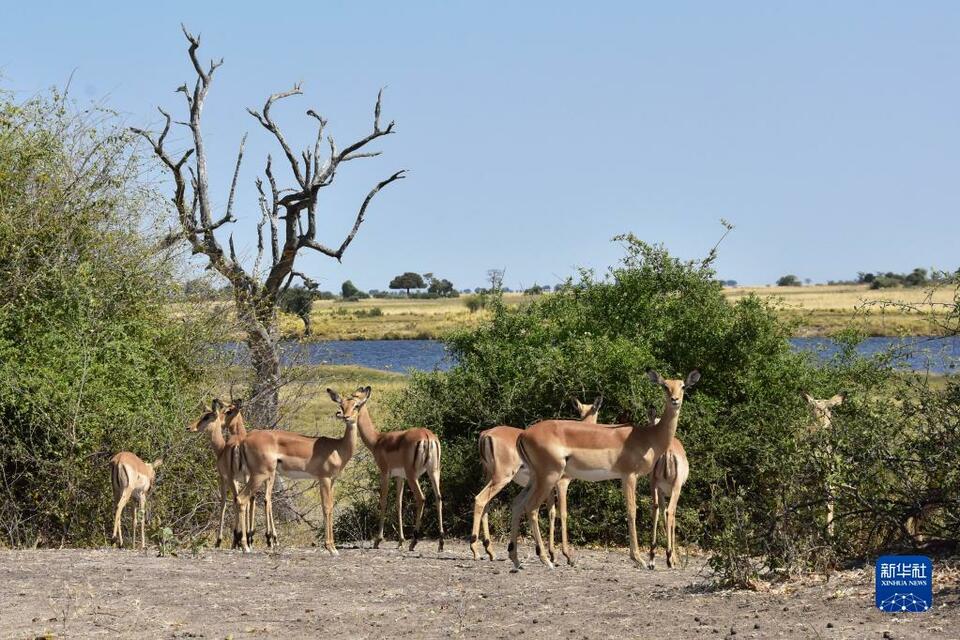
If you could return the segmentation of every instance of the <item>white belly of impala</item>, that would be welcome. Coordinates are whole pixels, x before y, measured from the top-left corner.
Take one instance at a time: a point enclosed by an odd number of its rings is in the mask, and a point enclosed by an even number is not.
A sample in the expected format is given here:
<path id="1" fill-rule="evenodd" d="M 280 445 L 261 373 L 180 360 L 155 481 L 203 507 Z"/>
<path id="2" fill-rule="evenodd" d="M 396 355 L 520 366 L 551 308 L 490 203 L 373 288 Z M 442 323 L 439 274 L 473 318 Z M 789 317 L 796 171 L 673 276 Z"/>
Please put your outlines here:
<path id="1" fill-rule="evenodd" d="M 575 479 L 594 482 L 621 478 L 619 474 L 610 470 L 604 469 L 579 469 L 568 464 L 563 472 L 565 476 Z"/>
<path id="2" fill-rule="evenodd" d="M 280 466 L 279 472 L 285 477 L 292 479 L 301 479 L 312 480 L 317 479 L 312 475 L 306 471 L 298 470 L 288 470 Z"/>
<path id="3" fill-rule="evenodd" d="M 392 468 L 389 472 L 389 477 L 399 477 L 401 478 L 406 476 L 405 470 L 402 468 Z"/>

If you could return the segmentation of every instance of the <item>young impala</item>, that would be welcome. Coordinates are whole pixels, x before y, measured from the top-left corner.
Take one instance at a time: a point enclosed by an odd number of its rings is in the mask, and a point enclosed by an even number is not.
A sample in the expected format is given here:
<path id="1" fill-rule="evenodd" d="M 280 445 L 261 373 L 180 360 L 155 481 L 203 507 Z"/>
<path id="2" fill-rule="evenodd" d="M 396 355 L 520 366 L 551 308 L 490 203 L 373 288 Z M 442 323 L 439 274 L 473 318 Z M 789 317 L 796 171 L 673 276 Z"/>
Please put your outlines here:
<path id="1" fill-rule="evenodd" d="M 845 397 L 844 393 L 837 394 L 828 399 L 817 399 L 805 392 L 803 395 L 807 403 L 810 412 L 816 423 L 810 426 L 810 431 L 821 430 L 830 430 L 832 423 L 832 409 L 843 403 Z M 834 531 L 834 511 L 835 505 L 833 497 L 833 489 L 828 482 L 824 488 L 827 497 L 826 506 L 826 531 L 828 537 L 833 537 Z M 827 448 L 830 454 L 831 449 Z"/>
<path id="2" fill-rule="evenodd" d="M 240 413 L 241 400 L 233 401 L 229 407 L 225 407 L 218 398 L 214 398 L 210 408 L 206 408 L 201 417 L 187 427 L 188 432 L 205 432 L 209 437 L 211 447 L 215 455 L 221 508 L 220 521 L 215 546 L 220 547 L 222 543 L 222 536 L 228 499 L 234 499 L 246 480 L 241 474 L 235 474 L 231 466 L 234 460 L 232 451 L 246 436 L 246 430 L 242 420 L 231 420 L 229 440 L 224 440 L 222 430 L 228 416 L 235 416 Z M 252 543 L 255 505 L 252 505 L 248 517 L 248 543 Z M 232 548 L 240 548 L 240 542 L 236 531 Z M 268 536 L 268 546 L 270 541 Z"/>
<path id="3" fill-rule="evenodd" d="M 487 482 L 475 498 L 472 532 L 470 546 L 475 560 L 480 558 L 478 541 L 481 525 L 483 529 L 483 548 L 491 560 L 495 560 L 488 521 L 489 502 L 512 481 L 522 487 L 528 486 L 529 474 L 527 468 L 523 465 L 516 448 L 517 439 L 522 429 L 504 425 L 500 425 L 486 430 L 480 433 L 478 441 L 480 457 Z M 598 397 L 593 404 L 583 404 L 577 398 L 573 399 L 574 406 L 583 422 L 595 424 L 603 398 Z M 550 546 L 549 551 L 552 560 L 554 556 L 554 526 L 557 500 L 555 495 L 550 508 Z M 565 519 L 561 510 L 562 537 L 566 536 Z M 563 500 L 566 498 L 565 490 L 568 483 L 564 483 Z"/>
<path id="4" fill-rule="evenodd" d="M 517 547 L 520 521 L 525 513 L 532 531 L 540 560 L 550 568 L 554 568 L 544 548 L 537 517 L 538 509 L 562 477 L 592 481 L 620 478 L 627 509 L 628 526 L 630 534 L 630 557 L 639 566 L 641 561 L 636 531 L 636 484 L 639 476 L 650 474 L 656 462 L 668 449 L 676 433 L 678 419 L 685 392 L 700 380 L 700 371 L 693 370 L 685 380 L 665 380 L 656 371 L 648 370 L 649 379 L 663 388 L 666 400 L 661 419 L 654 425 L 586 425 L 576 421 L 550 420 L 537 423 L 518 435 L 517 447 L 521 458 L 530 469 L 531 481 L 513 502 L 510 543 L 508 550 L 515 567 L 520 568 Z M 567 542 L 562 540 L 562 551 L 568 559 L 572 557 Z"/>
<path id="5" fill-rule="evenodd" d="M 244 440 L 231 449 L 233 458 L 231 466 L 235 474 L 245 474 L 247 480 L 237 495 L 237 513 L 235 539 L 238 535 L 244 552 L 249 552 L 248 531 L 248 510 L 261 485 L 265 485 L 265 514 L 268 543 L 273 547 L 278 541 L 272 507 L 272 491 L 277 472 L 290 479 L 309 479 L 318 481 L 323 506 L 325 525 L 325 549 L 332 555 L 338 555 L 334 542 L 333 529 L 334 483 L 355 452 L 356 444 L 358 412 L 366 402 L 366 398 L 349 397 L 345 399 L 328 389 L 331 398 L 340 405 L 337 415 L 346 425 L 341 438 L 313 437 L 280 430 L 256 430 L 249 432 Z M 243 420 L 239 408 L 232 420 Z"/>
<path id="6" fill-rule="evenodd" d="M 145 511 L 147 495 L 154 485 L 156 469 L 162 464 L 162 460 L 155 460 L 152 464 L 143 462 L 137 455 L 125 451 L 116 454 L 110 461 L 111 481 L 115 511 L 112 539 L 119 548 L 123 546 L 121 519 L 122 511 L 131 497 L 135 497 L 138 503 L 134 507 L 132 533 L 135 547 L 136 538 L 137 512 L 140 511 L 141 537 L 141 548 L 145 549 Z"/>
<path id="7" fill-rule="evenodd" d="M 361 439 L 372 454 L 380 472 L 380 507 L 379 530 L 373 546 L 377 549 L 384 538 L 385 517 L 390 482 L 390 478 L 396 478 L 399 548 L 404 542 L 402 515 L 402 497 L 404 480 L 413 494 L 416 506 L 414 532 L 408 549 L 414 550 L 419 538 L 425 497 L 419 483 L 419 477 L 426 473 L 432 486 L 436 502 L 439 531 L 438 550 L 442 552 L 444 545 L 444 536 L 440 474 L 440 443 L 436 435 L 426 428 L 415 428 L 391 432 L 379 432 L 374 425 L 365 403 L 370 397 L 372 390 L 370 386 L 358 388 L 351 398 L 362 400 L 357 422 Z"/>

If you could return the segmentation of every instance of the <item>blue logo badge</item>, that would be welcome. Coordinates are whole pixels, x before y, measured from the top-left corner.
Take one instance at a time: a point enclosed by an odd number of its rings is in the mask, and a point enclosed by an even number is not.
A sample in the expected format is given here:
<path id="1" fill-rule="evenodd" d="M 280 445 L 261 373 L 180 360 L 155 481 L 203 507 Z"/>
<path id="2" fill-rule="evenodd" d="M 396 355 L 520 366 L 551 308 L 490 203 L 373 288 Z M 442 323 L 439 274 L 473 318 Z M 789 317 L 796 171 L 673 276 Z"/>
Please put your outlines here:
<path id="1" fill-rule="evenodd" d="M 882 611 L 894 613 L 909 612 L 921 612 L 929 610 L 933 605 L 932 590 L 932 562 L 927 556 L 901 556 L 891 555 L 878 558 L 875 567 L 875 601 L 877 608 Z"/>

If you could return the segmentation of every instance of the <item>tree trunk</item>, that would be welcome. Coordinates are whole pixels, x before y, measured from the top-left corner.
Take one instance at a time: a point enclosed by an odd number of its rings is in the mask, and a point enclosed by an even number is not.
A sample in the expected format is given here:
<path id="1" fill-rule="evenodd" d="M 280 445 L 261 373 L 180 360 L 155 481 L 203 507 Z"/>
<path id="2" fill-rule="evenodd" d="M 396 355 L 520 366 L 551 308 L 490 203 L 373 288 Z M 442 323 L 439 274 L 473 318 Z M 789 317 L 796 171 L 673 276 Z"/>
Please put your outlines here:
<path id="1" fill-rule="evenodd" d="M 237 309 L 241 325 L 247 334 L 246 342 L 254 372 L 254 378 L 249 399 L 245 411 L 247 419 L 258 428 L 275 428 L 279 421 L 279 394 L 281 379 L 280 375 L 281 367 L 276 337 L 277 333 L 275 305 L 267 299 L 255 304 L 249 300 L 245 292 L 235 290 Z"/>

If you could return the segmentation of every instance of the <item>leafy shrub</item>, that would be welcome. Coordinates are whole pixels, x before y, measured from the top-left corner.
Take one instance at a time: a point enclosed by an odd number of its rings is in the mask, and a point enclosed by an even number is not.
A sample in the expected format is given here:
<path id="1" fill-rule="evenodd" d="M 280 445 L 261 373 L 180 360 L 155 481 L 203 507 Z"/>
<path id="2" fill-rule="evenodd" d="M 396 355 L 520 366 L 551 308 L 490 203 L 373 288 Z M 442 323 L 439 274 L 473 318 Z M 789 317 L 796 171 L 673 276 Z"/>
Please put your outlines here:
<path id="1" fill-rule="evenodd" d="M 112 127 L 109 114 L 76 115 L 59 96 L 17 104 L 0 99 L 0 472 L 0 525 L 6 544 L 102 544 L 112 527 L 111 492 L 107 462 L 116 451 L 131 450 L 147 459 L 165 457 L 156 492 L 148 502 L 153 527 L 161 523 L 183 529 L 209 520 L 214 477 L 195 473 L 198 466 L 210 467 L 209 451 L 188 439 L 183 426 L 198 403 L 202 368 L 198 357 L 210 352 L 204 344 L 211 332 L 190 313 L 183 319 L 170 318 L 166 304 L 177 296 L 171 257 L 140 235 L 157 200 L 135 179 L 139 169 L 125 133 Z"/>
<path id="2" fill-rule="evenodd" d="M 900 505 L 905 496 L 883 472 L 861 480 L 862 464 L 879 465 L 890 451 L 877 447 L 854 450 L 855 442 L 876 442 L 876 424 L 890 425 L 883 435 L 890 436 L 904 410 L 889 399 L 889 389 L 901 383 L 884 360 L 863 360 L 854 351 L 859 335 L 839 336 L 840 352 L 828 366 L 816 366 L 812 355 L 793 352 L 788 341 L 792 327 L 780 320 L 771 304 L 751 295 L 732 303 L 724 297 L 708 261 L 678 261 L 661 248 L 624 236 L 625 258 L 602 279 L 587 270 L 555 293 L 518 308 L 507 308 L 498 297 L 491 297 L 491 317 L 478 327 L 457 331 L 445 341 L 458 362 L 449 372 L 415 373 L 408 391 L 393 400 L 400 424 L 426 426 L 439 433 L 444 443 L 443 478 L 448 531 L 468 535 L 474 496 L 484 482 L 475 450 L 478 431 L 500 424 L 525 426 L 543 418 L 570 416 L 569 397 L 605 396 L 601 420 L 607 422 L 623 411 L 642 416 L 648 404 L 662 406 L 662 391 L 648 383 L 643 370 L 652 366 L 668 376 L 680 376 L 699 366 L 704 378 L 685 404 L 678 431 L 691 461 L 691 475 L 681 499 L 678 528 L 680 539 L 715 551 L 714 564 L 728 583 L 746 584 L 760 573 L 831 565 L 897 541 L 894 523 L 910 510 Z M 572 541 L 625 543 L 626 526 L 619 484 L 574 482 L 570 489 Z M 927 495 L 940 506 L 931 529 L 943 533 L 956 518 L 955 477 L 947 465 L 960 463 L 960 447 L 941 452 L 936 481 L 914 474 L 914 495 Z M 850 394 L 830 433 L 809 432 L 811 420 L 801 393 L 828 396 L 842 389 Z M 908 459 L 936 439 L 916 417 L 916 439 L 894 438 Z M 825 533 L 826 486 L 836 487 L 837 536 L 829 540 Z M 503 523 L 512 488 L 493 511 L 492 523 Z M 892 509 L 887 536 L 877 536 L 877 517 Z"/>

